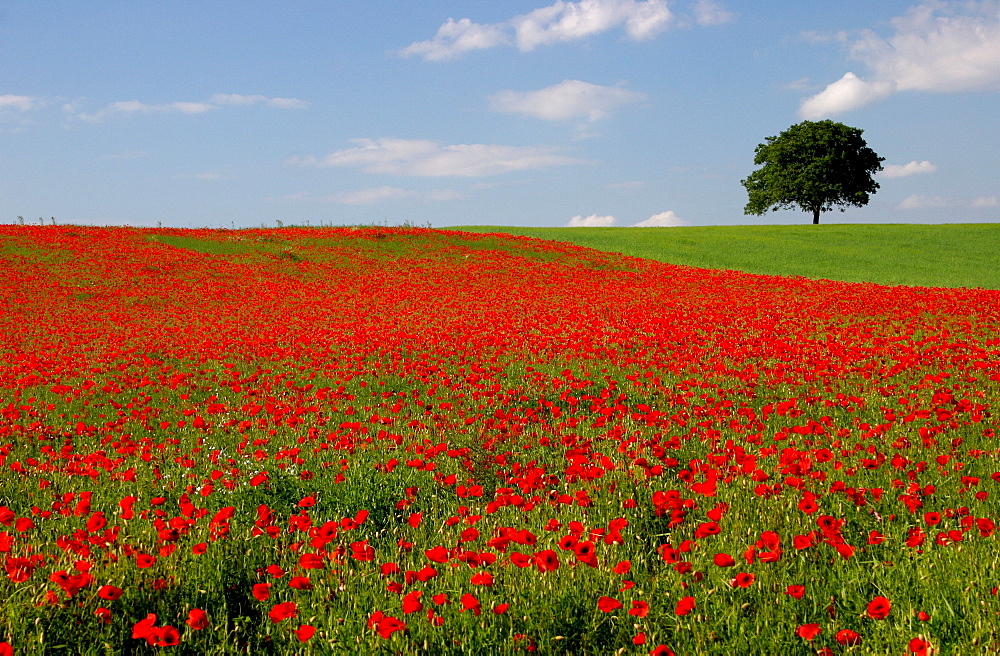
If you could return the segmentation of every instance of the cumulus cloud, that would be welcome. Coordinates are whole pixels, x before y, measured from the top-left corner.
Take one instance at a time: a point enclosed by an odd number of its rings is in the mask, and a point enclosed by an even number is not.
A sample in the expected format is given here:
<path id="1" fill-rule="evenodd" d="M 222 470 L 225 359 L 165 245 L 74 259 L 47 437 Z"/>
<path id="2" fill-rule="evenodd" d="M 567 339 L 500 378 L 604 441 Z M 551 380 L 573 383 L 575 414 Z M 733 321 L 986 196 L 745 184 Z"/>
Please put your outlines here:
<path id="1" fill-rule="evenodd" d="M 11 109 L 19 111 L 30 111 L 42 107 L 44 103 L 40 99 L 30 96 L 5 94 L 7 95 L 0 95 L 0 110 L 7 109 Z"/>
<path id="2" fill-rule="evenodd" d="M 892 94 L 896 86 L 891 82 L 886 81 L 874 82 L 867 82 L 859 78 L 852 72 L 848 72 L 838 81 L 828 85 L 824 90 L 817 94 L 804 100 L 800 107 L 799 113 L 802 118 L 809 120 L 816 120 L 831 116 L 855 109 L 885 98 Z"/>
<path id="3" fill-rule="evenodd" d="M 989 197 L 979 197 L 973 200 L 971 204 L 972 208 L 992 208 L 1000 206 L 1000 202 L 996 196 L 991 196 Z"/>
<path id="4" fill-rule="evenodd" d="M 499 23 L 479 24 L 465 18 L 456 21 L 450 18 L 442 25 L 432 39 L 413 43 L 399 52 L 403 56 L 419 55 L 426 61 L 443 61 L 452 59 L 467 52 L 511 44 L 522 51 L 530 51 L 541 45 L 573 41 L 621 27 L 631 40 L 640 41 L 650 39 L 668 28 L 675 18 L 664 0 L 580 0 L 576 2 L 557 0 L 554 4 L 534 10 Z M 696 7 L 696 17 L 702 25 L 729 20 L 724 9 L 712 0 L 701 0 Z"/>
<path id="5" fill-rule="evenodd" d="M 903 165 L 896 165 L 894 164 L 886 165 L 880 175 L 886 178 L 899 178 L 917 174 L 931 173 L 937 170 L 937 167 L 927 160 L 922 161 L 912 161 Z"/>
<path id="6" fill-rule="evenodd" d="M 939 196 L 911 195 L 906 198 L 900 203 L 899 208 L 902 209 L 912 210 L 938 208 L 946 207 L 948 203 L 945 199 Z"/>
<path id="7" fill-rule="evenodd" d="M 581 215 L 577 215 L 571 218 L 565 227 L 608 227 L 616 225 L 616 218 L 612 215 L 599 215 L 593 214 L 585 217 Z"/>
<path id="8" fill-rule="evenodd" d="M 320 158 L 294 156 L 287 159 L 286 164 L 305 166 L 340 166 L 361 168 L 364 172 L 407 176 L 441 176 L 482 177 L 517 171 L 586 163 L 586 161 L 560 154 L 558 148 L 539 146 L 530 147 L 477 144 L 443 145 L 435 141 L 383 138 L 351 140 L 358 146 L 336 151 Z"/>
<path id="9" fill-rule="evenodd" d="M 698 0 L 695 4 L 693 8 L 694 17 L 697 24 L 705 26 L 718 25 L 730 22 L 735 19 L 735 15 L 731 12 L 727 10 L 719 3 L 714 0 Z"/>
<path id="10" fill-rule="evenodd" d="M 578 80 L 566 80 L 558 84 L 534 91 L 523 92 L 504 90 L 490 97 L 491 107 L 496 111 L 507 113 L 516 113 L 552 121 L 580 118 L 585 118 L 592 122 L 608 117 L 613 111 L 625 105 L 646 100 L 645 94 L 628 90 L 618 86 L 600 86 Z"/>
<path id="11" fill-rule="evenodd" d="M 946 2 L 935 0 L 920 4 L 890 22 L 895 33 L 885 39 L 868 29 L 847 46 L 850 57 L 865 64 L 870 73 L 865 80 L 849 73 L 803 103 L 799 111 L 804 119 L 830 116 L 881 100 L 895 92 L 912 90 L 941 93 L 1000 89 L 1000 3 L 995 0 Z"/>
<path id="12" fill-rule="evenodd" d="M 257 95 L 215 94 L 207 101 L 193 102 L 181 101 L 162 104 L 149 104 L 136 100 L 112 102 L 96 112 L 78 114 L 78 118 L 90 122 L 99 122 L 112 116 L 142 113 L 166 113 L 199 114 L 211 111 L 223 106 L 243 106 L 261 104 L 271 107 L 286 109 L 300 109 L 308 106 L 304 101 L 290 98 L 271 98 Z"/>
<path id="13" fill-rule="evenodd" d="M 629 227 L 679 227 L 689 225 L 678 217 L 674 211 L 666 211 L 654 215 L 647 219 Z"/>

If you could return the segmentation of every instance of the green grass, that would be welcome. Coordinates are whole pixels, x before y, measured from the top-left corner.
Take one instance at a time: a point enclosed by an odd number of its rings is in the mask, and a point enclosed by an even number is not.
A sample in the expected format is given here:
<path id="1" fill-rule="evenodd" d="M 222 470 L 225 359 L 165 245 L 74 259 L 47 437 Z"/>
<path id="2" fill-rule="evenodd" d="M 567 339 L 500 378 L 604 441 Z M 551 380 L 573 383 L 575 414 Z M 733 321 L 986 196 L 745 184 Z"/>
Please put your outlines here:
<path id="1" fill-rule="evenodd" d="M 738 270 L 754 273 L 885 284 L 936 287 L 978 287 L 1000 290 L 1000 224 L 905 225 L 901 224 L 854 224 L 850 225 L 681 227 L 675 228 L 540 228 L 497 226 L 462 226 L 453 229 L 481 233 L 495 232 L 568 242 L 595 249 L 676 264 L 705 268 Z"/>

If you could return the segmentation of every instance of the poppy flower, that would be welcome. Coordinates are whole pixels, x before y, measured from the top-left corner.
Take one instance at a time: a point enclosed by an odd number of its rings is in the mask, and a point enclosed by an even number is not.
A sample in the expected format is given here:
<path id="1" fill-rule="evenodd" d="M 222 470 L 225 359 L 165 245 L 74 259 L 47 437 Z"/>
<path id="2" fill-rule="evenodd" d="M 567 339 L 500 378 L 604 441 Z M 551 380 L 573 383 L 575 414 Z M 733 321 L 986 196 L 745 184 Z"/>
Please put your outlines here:
<path id="1" fill-rule="evenodd" d="M 402 609 L 404 614 L 408 614 L 417 612 L 423 609 L 423 604 L 419 601 L 419 597 L 422 595 L 422 591 L 417 590 L 409 593 L 402 598 Z"/>
<path id="2" fill-rule="evenodd" d="M 731 584 L 734 587 L 747 588 L 753 584 L 756 578 L 754 574 L 750 573 L 739 573 L 732 579 Z"/>
<path id="3" fill-rule="evenodd" d="M 805 591 L 805 587 L 802 585 L 789 585 L 786 589 L 785 594 L 792 597 L 796 599 L 801 599 Z"/>
<path id="4" fill-rule="evenodd" d="M 462 607 L 459 612 L 471 611 L 474 615 L 479 616 L 481 612 L 481 606 L 479 600 L 473 595 L 468 593 L 464 593 L 461 599 Z"/>
<path id="5" fill-rule="evenodd" d="M 723 553 L 719 553 L 714 556 L 713 561 L 716 566 L 721 567 L 731 567 L 735 565 L 735 560 L 729 554 Z"/>
<path id="6" fill-rule="evenodd" d="M 113 601 L 121 597 L 123 590 L 111 584 L 102 586 L 98 590 L 98 596 L 102 599 Z"/>
<path id="7" fill-rule="evenodd" d="M 556 571 L 559 567 L 559 559 L 557 553 L 552 550 L 545 550 L 534 554 L 534 561 L 538 570 L 541 572 Z"/>
<path id="8" fill-rule="evenodd" d="M 103 607 L 99 607 L 94 611 L 94 615 L 99 619 L 102 624 L 111 624 L 113 619 L 112 612 L 110 609 Z M 1 650 L 0 654 L 2 654 Z"/>
<path id="9" fill-rule="evenodd" d="M 679 616 L 684 616 L 690 613 L 695 607 L 695 598 L 691 596 L 686 596 L 678 601 L 675 608 L 675 614 Z"/>
<path id="10" fill-rule="evenodd" d="M 636 600 L 632 600 L 632 608 L 628 609 L 628 614 L 642 618 L 647 616 L 649 612 L 649 606 L 647 602 Z"/>
<path id="11" fill-rule="evenodd" d="M 822 631 L 820 625 L 815 623 L 808 624 L 804 624 L 799 626 L 796 632 L 798 636 L 808 641 L 814 640 Z"/>
<path id="12" fill-rule="evenodd" d="M 500 615 L 506 613 L 509 608 L 510 604 L 508 603 L 501 603 L 490 610 L 494 614 Z"/>
<path id="13" fill-rule="evenodd" d="M 195 630 L 201 630 L 207 628 L 209 625 L 207 615 L 203 610 L 195 608 L 190 611 L 186 623 L 190 627 Z"/>
<path id="14" fill-rule="evenodd" d="M 602 595 L 598 601 L 598 608 L 601 612 L 608 613 L 622 607 L 622 603 L 616 599 Z"/>
<path id="15" fill-rule="evenodd" d="M 491 587 L 494 583 L 494 579 L 493 575 L 486 571 L 482 571 L 473 575 L 470 581 L 472 585 Z"/>
<path id="16" fill-rule="evenodd" d="M 156 557 L 146 554 L 140 554 L 136 556 L 136 566 L 139 568 L 148 568 L 154 565 L 156 561 Z"/>
<path id="17" fill-rule="evenodd" d="M 888 615 L 891 609 L 891 604 L 890 600 L 883 596 L 877 596 L 867 605 L 867 613 L 870 618 L 877 620 L 885 619 Z"/>
<path id="18" fill-rule="evenodd" d="M 268 615 L 272 622 L 277 623 L 289 618 L 296 617 L 297 615 L 297 606 L 295 602 L 282 602 L 274 605 L 269 612 Z"/>
<path id="19" fill-rule="evenodd" d="M 132 636 L 133 639 L 146 639 L 154 628 L 157 618 L 155 614 L 150 613 L 143 619 L 133 625 Z"/>
<path id="20" fill-rule="evenodd" d="M 860 635 L 854 631 L 849 629 L 843 629 L 836 634 L 835 637 L 836 641 L 841 645 L 850 646 L 860 645 L 862 643 L 862 639 Z"/>
<path id="21" fill-rule="evenodd" d="M 312 625 L 302 624 L 295 632 L 298 640 L 303 643 L 307 642 L 315 633 L 316 629 Z"/>
<path id="22" fill-rule="evenodd" d="M 649 652 L 651 656 L 676 656 L 675 652 L 665 645 L 662 644 L 655 647 Z"/>
<path id="23" fill-rule="evenodd" d="M 923 638 L 919 637 L 915 637 L 910 640 L 908 644 L 908 652 L 916 656 L 927 656 L 931 647 L 930 642 Z"/>

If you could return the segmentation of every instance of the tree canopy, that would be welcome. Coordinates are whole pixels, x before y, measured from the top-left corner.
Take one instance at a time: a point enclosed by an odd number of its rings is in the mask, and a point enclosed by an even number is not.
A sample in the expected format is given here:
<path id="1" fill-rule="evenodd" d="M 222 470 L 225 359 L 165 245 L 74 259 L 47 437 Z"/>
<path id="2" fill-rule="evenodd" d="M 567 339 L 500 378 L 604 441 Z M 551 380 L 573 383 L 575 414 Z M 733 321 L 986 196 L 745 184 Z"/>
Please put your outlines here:
<path id="1" fill-rule="evenodd" d="M 872 176 L 882 169 L 882 159 L 862 139 L 863 130 L 828 120 L 817 122 L 805 121 L 790 127 L 777 136 L 767 137 L 766 142 L 756 146 L 754 163 L 762 166 L 741 182 L 748 192 L 750 200 L 745 207 L 745 214 L 763 215 L 769 210 L 796 208 L 813 214 L 813 224 L 819 224 L 820 214 L 839 206 L 864 206 L 879 187 Z"/>

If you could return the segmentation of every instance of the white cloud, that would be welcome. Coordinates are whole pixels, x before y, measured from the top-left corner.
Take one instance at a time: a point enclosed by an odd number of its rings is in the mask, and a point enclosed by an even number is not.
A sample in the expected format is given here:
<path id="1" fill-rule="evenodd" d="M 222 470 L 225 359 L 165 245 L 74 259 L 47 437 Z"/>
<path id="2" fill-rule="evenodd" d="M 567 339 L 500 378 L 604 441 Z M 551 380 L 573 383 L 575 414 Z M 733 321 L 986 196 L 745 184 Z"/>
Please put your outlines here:
<path id="1" fill-rule="evenodd" d="M 0 110 L 5 109 L 12 109 L 20 111 L 30 111 L 41 107 L 45 104 L 38 98 L 30 96 L 16 95 L 6 94 L 8 95 L 0 95 Z"/>
<path id="2" fill-rule="evenodd" d="M 996 196 L 991 196 L 989 197 L 979 197 L 973 200 L 971 204 L 972 208 L 992 208 L 1000 206 L 1000 202 Z"/>
<path id="3" fill-rule="evenodd" d="M 571 218 L 565 227 L 607 227 L 614 226 L 616 222 L 615 216 L 609 215 L 599 215 L 594 214 L 587 216 L 577 215 Z"/>
<path id="4" fill-rule="evenodd" d="M 263 104 L 272 107 L 288 109 L 297 109 L 306 107 L 307 103 L 298 99 L 284 98 L 270 98 L 258 95 L 214 94 L 209 101 L 197 102 L 180 101 L 155 105 L 141 102 L 137 100 L 113 102 L 93 113 L 80 113 L 77 118 L 90 122 L 99 122 L 114 115 L 130 115 L 138 113 L 167 113 L 200 114 L 217 109 L 222 106 Z"/>
<path id="5" fill-rule="evenodd" d="M 287 109 L 305 109 L 309 104 L 299 99 L 277 97 L 271 98 L 261 95 L 220 94 L 216 94 L 211 97 L 210 102 L 216 105 L 247 105 L 264 104 L 264 106 Z"/>
<path id="6" fill-rule="evenodd" d="M 912 161 L 903 165 L 896 165 L 894 164 L 886 165 L 880 175 L 886 178 L 899 178 L 917 174 L 931 173 L 937 170 L 937 167 L 927 160 L 922 161 Z"/>
<path id="7" fill-rule="evenodd" d="M 344 166 L 361 168 L 364 172 L 407 176 L 442 176 L 481 177 L 517 171 L 587 163 L 583 160 L 559 154 L 558 149 L 550 147 L 528 147 L 476 144 L 442 145 L 434 141 L 384 138 L 376 140 L 366 139 L 351 140 L 359 146 L 336 151 L 321 158 L 292 156 L 286 160 L 287 164 L 307 166 Z"/>
<path id="8" fill-rule="evenodd" d="M 499 23 L 479 24 L 467 18 L 456 20 L 449 18 L 438 30 L 433 39 L 413 43 L 399 52 L 403 56 L 419 55 L 426 61 L 445 61 L 470 51 L 493 48 L 502 45 L 513 45 L 522 51 L 530 51 L 541 45 L 573 41 L 621 27 L 628 37 L 637 41 L 650 39 L 668 28 L 675 19 L 665 0 L 580 0 L 575 2 L 557 0 L 554 4 L 534 10 Z M 727 12 L 711 0 L 701 0 L 696 7 L 696 17 L 701 24 L 713 24 L 729 17 Z"/>
<path id="9" fill-rule="evenodd" d="M 705 26 L 718 25 L 730 22 L 735 18 L 734 14 L 725 9 L 722 5 L 714 0 L 698 0 L 693 9 L 696 23 Z"/>
<path id="10" fill-rule="evenodd" d="M 942 208 L 948 205 L 947 201 L 943 198 L 939 196 L 911 195 L 903 200 L 900 204 L 898 208 L 911 210 L 937 208 Z"/>
<path id="11" fill-rule="evenodd" d="M 801 104 L 799 112 L 800 117 L 809 120 L 817 120 L 852 110 L 885 98 L 892 94 L 895 89 L 894 84 L 890 82 L 867 82 L 859 78 L 852 72 L 848 72 L 838 81 L 830 84 L 821 92 L 804 100 Z"/>
<path id="12" fill-rule="evenodd" d="M 882 99 L 898 91 L 958 92 L 1000 89 L 1000 3 L 994 0 L 950 2 L 934 0 L 913 7 L 903 15 L 891 20 L 895 34 L 885 39 L 868 29 L 848 47 L 851 58 L 863 62 L 870 71 L 869 81 L 863 81 L 850 73 L 818 94 L 804 101 L 800 113 L 804 118 L 828 116 L 857 108 Z"/>
<path id="13" fill-rule="evenodd" d="M 414 43 L 400 51 L 401 56 L 419 55 L 426 61 L 442 61 L 451 59 L 460 54 L 473 50 L 488 49 L 508 42 L 508 36 L 503 24 L 477 24 L 466 18 L 458 21 L 449 18 L 438 30 L 433 39 Z"/>
<path id="14" fill-rule="evenodd" d="M 522 114 L 546 120 L 563 120 L 577 118 L 585 118 L 591 122 L 608 117 L 612 111 L 630 103 L 639 102 L 646 99 L 645 94 L 631 91 L 618 86 L 601 86 L 577 80 L 566 80 L 558 84 L 535 91 L 521 92 L 510 90 L 503 90 L 490 97 L 491 106 L 495 111 Z"/>
<path id="15" fill-rule="evenodd" d="M 689 225 L 678 217 L 674 211 L 666 211 L 654 215 L 647 219 L 629 227 L 679 227 Z"/>

